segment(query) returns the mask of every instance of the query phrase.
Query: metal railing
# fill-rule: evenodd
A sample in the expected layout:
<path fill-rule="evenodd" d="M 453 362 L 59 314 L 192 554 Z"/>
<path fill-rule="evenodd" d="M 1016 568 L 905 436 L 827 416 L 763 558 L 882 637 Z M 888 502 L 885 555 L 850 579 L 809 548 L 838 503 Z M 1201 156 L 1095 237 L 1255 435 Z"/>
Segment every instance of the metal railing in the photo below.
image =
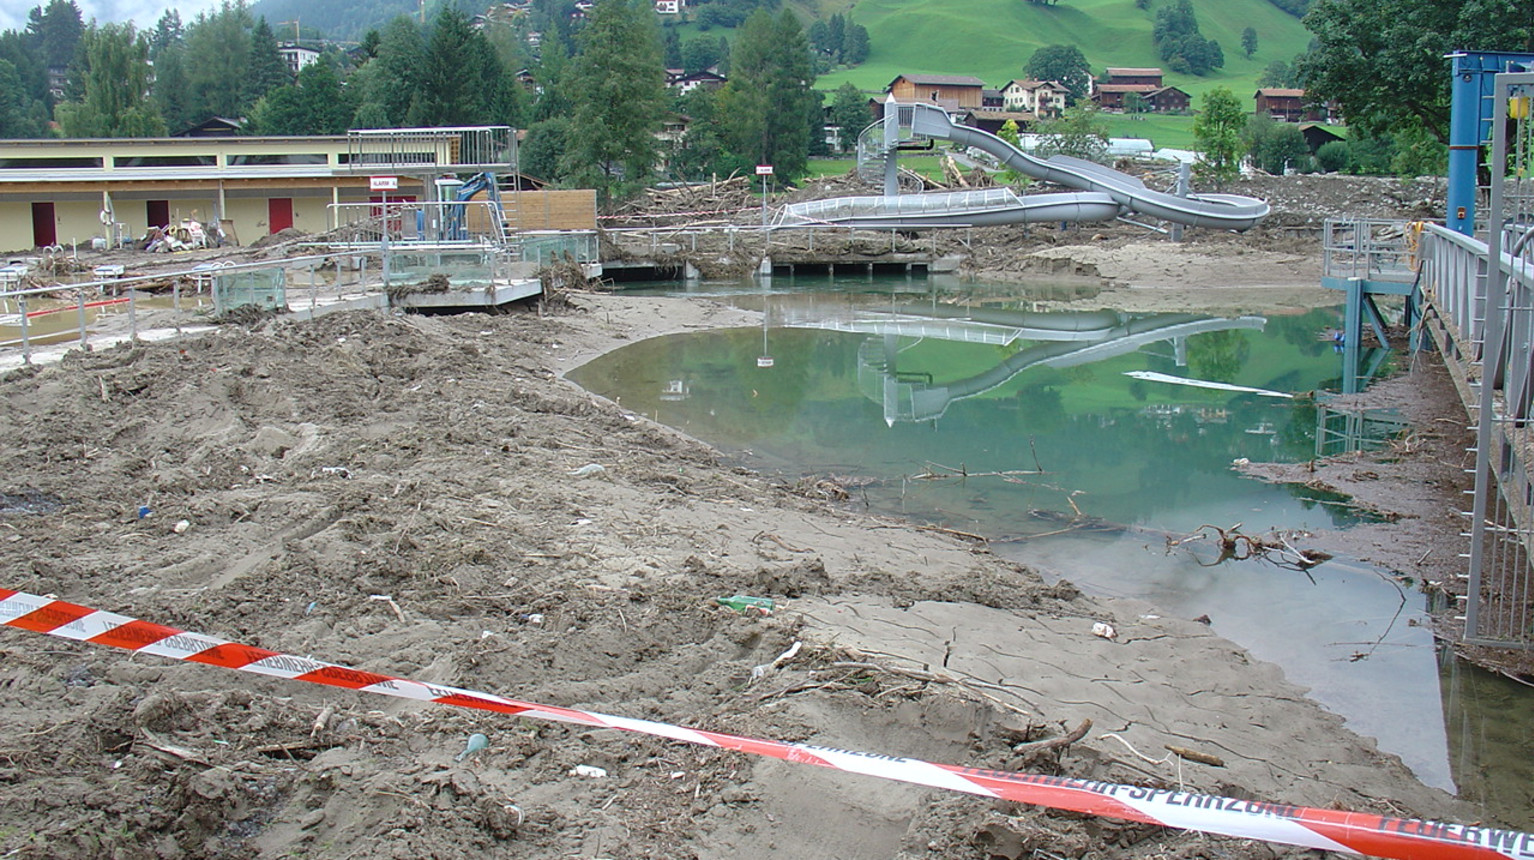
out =
<path fill-rule="evenodd" d="M 1430 224 L 1422 230 L 1420 249 L 1423 295 L 1434 312 L 1429 324 L 1446 362 L 1476 412 L 1475 482 L 1472 510 L 1466 512 L 1469 522 L 1464 617 L 1464 641 L 1498 647 L 1534 648 L 1534 561 L 1529 550 L 1534 544 L 1534 485 L 1531 480 L 1529 413 L 1534 404 L 1529 346 L 1534 336 L 1534 268 L 1528 260 L 1502 252 L 1499 244 L 1467 236 Z M 1489 265 L 1495 254 L 1501 265 Z"/>
<path fill-rule="evenodd" d="M 1434 312 L 1429 327 L 1475 413 L 1476 430 L 1473 503 L 1469 518 L 1464 625 L 1465 641 L 1497 647 L 1534 648 L 1534 482 L 1529 472 L 1534 463 L 1534 316 L 1534 186 L 1534 127 L 1526 108 L 1534 94 L 1534 74 L 1522 73 L 1496 75 L 1490 176 L 1502 178 L 1490 184 L 1489 229 L 1471 238 L 1432 224 L 1423 228 L 1419 248 L 1422 290 Z M 1509 104 L 1524 106 L 1510 117 Z"/>
<path fill-rule="evenodd" d="M 330 227 L 341 243 L 357 246 L 375 246 L 387 241 L 399 244 L 431 244 L 460 243 L 468 245 L 494 244 L 501 247 L 508 243 L 504 212 L 489 200 L 448 201 L 401 201 L 330 204 Z"/>
<path fill-rule="evenodd" d="M 397 172 L 401 173 L 452 172 L 505 168 L 516 164 L 515 136 L 509 126 L 384 129 L 355 129 L 347 132 L 347 168 L 354 173 Z"/>
<path fill-rule="evenodd" d="M 388 307 L 390 288 L 420 283 L 440 273 L 455 287 L 476 287 L 532 280 L 515 269 L 516 248 L 408 244 L 390 248 L 350 249 L 243 264 L 206 263 L 182 270 L 86 281 L 0 288 L 0 368 L 31 363 L 47 348 L 60 355 L 69 348 L 91 348 L 122 342 L 175 337 L 210 326 L 218 317 L 243 306 L 313 315 L 339 309 Z M 587 236 L 589 247 L 595 249 L 595 236 Z"/>
<path fill-rule="evenodd" d="M 1369 219 L 1327 220 L 1323 235 L 1323 272 L 1325 276 L 1340 279 L 1357 278 L 1372 281 L 1397 281 L 1410 283 L 1415 277 L 1408 240 L 1409 225 L 1400 221 Z"/>
<path fill-rule="evenodd" d="M 513 242 L 520 261 L 541 266 L 557 261 L 567 260 L 583 264 L 595 263 L 600 261 L 600 243 L 597 231 L 537 231 L 517 234 Z"/>

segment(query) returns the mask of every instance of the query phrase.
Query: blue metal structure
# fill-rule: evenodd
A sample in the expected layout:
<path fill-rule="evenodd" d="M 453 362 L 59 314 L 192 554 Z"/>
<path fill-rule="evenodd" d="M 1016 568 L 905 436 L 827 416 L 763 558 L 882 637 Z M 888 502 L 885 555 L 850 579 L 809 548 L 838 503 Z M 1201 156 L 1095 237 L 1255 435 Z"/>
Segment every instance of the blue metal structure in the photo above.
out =
<path fill-rule="evenodd" d="M 1530 70 L 1534 65 L 1534 54 L 1499 52 L 1458 52 L 1449 55 L 1453 62 L 1447 196 L 1446 227 L 1467 236 L 1474 236 L 1475 207 L 1480 146 L 1488 141 L 1493 123 L 1493 93 L 1496 73 Z"/>

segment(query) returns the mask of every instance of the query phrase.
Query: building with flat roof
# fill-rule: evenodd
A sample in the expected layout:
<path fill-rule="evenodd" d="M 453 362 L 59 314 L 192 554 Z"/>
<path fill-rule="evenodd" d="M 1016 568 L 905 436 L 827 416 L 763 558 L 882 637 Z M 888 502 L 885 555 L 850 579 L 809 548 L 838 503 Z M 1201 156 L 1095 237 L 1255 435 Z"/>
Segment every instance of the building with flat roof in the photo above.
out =
<path fill-rule="evenodd" d="M 151 226 L 162 227 L 188 220 L 219 226 L 230 240 L 247 243 L 290 227 L 317 234 L 331 228 L 330 207 L 345 203 L 432 199 L 436 177 L 484 172 L 513 173 L 515 140 L 509 127 L 354 130 L 346 135 L 303 137 L 187 137 L 139 139 L 0 140 L 0 249 L 13 250 L 89 241 L 97 235 L 112 243 L 145 235 Z M 397 190 L 371 191 L 371 176 L 397 176 Z"/>

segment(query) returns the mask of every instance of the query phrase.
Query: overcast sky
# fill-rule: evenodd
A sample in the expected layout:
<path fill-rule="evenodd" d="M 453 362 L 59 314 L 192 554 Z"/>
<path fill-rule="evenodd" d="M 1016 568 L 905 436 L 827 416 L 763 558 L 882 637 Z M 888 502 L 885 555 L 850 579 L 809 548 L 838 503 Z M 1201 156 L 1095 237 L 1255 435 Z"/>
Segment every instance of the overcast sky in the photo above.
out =
<path fill-rule="evenodd" d="M 175 8 L 179 10 L 183 24 L 190 23 L 198 13 L 218 6 L 217 0 L 74 0 L 81 10 L 83 20 L 88 23 L 94 18 L 100 24 L 132 20 L 139 29 L 152 28 L 166 9 Z M 0 30 L 24 30 L 31 8 L 47 5 L 47 0 L 0 0 Z"/>

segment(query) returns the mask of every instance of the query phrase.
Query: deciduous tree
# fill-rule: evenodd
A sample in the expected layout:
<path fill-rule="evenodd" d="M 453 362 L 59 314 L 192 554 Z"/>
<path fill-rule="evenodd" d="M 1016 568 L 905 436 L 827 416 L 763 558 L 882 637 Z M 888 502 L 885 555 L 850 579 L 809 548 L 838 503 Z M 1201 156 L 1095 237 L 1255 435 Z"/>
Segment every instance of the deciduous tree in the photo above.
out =
<path fill-rule="evenodd" d="M 830 111 L 830 122 L 840 128 L 838 136 L 841 149 L 847 153 L 855 149 L 859 134 L 874 120 L 869 105 L 869 96 L 851 82 L 845 82 L 834 93 Z"/>
<path fill-rule="evenodd" d="M 1035 50 L 1025 65 L 1023 70 L 1026 77 L 1043 81 L 1056 81 L 1069 89 L 1069 100 L 1072 105 L 1085 97 L 1091 75 L 1089 64 L 1079 48 L 1073 45 L 1051 44 Z"/>
<path fill-rule="evenodd" d="M 1243 149 L 1241 133 L 1246 121 L 1246 114 L 1236 96 L 1226 87 L 1217 87 L 1205 93 L 1200 103 L 1200 110 L 1194 122 L 1195 147 L 1198 154 L 1194 172 L 1217 183 L 1222 183 L 1235 178 L 1239 173 L 1240 160 Z"/>
<path fill-rule="evenodd" d="M 1040 136 L 1035 154 L 1045 158 L 1060 154 L 1095 161 L 1103 161 L 1107 150 L 1107 127 L 1102 121 L 1098 110 L 1090 105 L 1080 105 L 1065 110 L 1061 117 L 1037 123 L 1033 130 Z"/>
<path fill-rule="evenodd" d="M 250 118 L 254 133 L 269 135 L 338 135 L 346 132 L 353 114 L 353 108 L 343 90 L 333 56 L 327 55 L 304 67 L 299 74 L 296 83 L 275 88 L 253 107 Z"/>
<path fill-rule="evenodd" d="M 59 104 L 55 112 L 65 134 L 71 137 L 142 137 L 159 136 L 165 133 L 164 122 L 149 97 L 150 70 L 148 41 L 129 23 L 90 28 L 82 39 L 79 74 L 84 95 L 82 101 Z"/>
<path fill-rule="evenodd" d="M 1321 101 L 1337 101 L 1350 124 L 1374 132 L 1422 128 L 1446 143 L 1450 97 L 1449 62 L 1443 56 L 1454 50 L 1527 51 L 1534 47 L 1534 0 L 1317 0 L 1303 19 L 1306 27 L 1315 35 L 1315 47 L 1299 59 L 1300 77 L 1309 96 Z"/>

